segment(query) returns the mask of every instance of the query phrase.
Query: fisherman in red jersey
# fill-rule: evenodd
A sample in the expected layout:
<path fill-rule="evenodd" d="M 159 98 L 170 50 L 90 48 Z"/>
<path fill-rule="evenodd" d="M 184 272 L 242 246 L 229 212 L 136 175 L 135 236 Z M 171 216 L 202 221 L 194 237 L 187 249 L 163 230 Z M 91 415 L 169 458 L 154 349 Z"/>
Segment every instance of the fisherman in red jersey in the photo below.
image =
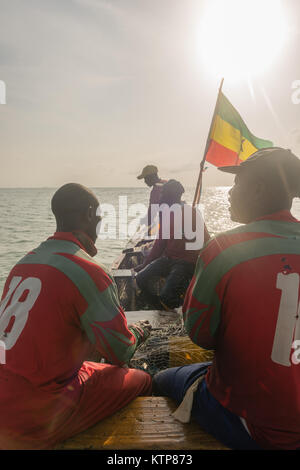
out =
<path fill-rule="evenodd" d="M 145 372 L 126 367 L 136 349 L 149 335 L 151 327 L 146 321 L 128 327 L 124 313 L 119 303 L 117 291 L 113 278 L 105 268 L 94 261 L 93 257 L 97 252 L 95 245 L 97 234 L 96 228 L 101 218 L 98 214 L 99 203 L 95 195 L 85 187 L 72 183 L 60 187 L 52 198 L 52 208 L 57 224 L 57 232 L 20 260 L 10 273 L 6 281 L 0 305 L 0 341 L 5 350 L 5 361 L 1 356 L 0 373 L 0 449 L 42 449 L 49 448 L 73 435 L 82 431 L 123 407 L 137 396 L 151 394 L 151 377 Z M 95 350 L 109 363 L 86 362 Z"/>
<path fill-rule="evenodd" d="M 300 224 L 290 213 L 293 197 L 300 197 L 300 160 L 288 150 L 274 147 L 258 151 L 239 166 L 221 168 L 221 170 L 236 174 L 234 186 L 229 193 L 231 220 L 244 224 L 232 230 L 222 233 L 207 243 L 200 254 L 194 275 L 186 295 L 183 308 L 185 328 L 193 342 L 203 348 L 215 350 L 213 363 L 196 364 L 166 370 L 157 374 L 152 381 L 155 394 L 173 397 L 180 405 L 175 414 L 181 421 L 188 422 L 191 413 L 202 428 L 232 449 L 300 449 L 300 315 Z"/>

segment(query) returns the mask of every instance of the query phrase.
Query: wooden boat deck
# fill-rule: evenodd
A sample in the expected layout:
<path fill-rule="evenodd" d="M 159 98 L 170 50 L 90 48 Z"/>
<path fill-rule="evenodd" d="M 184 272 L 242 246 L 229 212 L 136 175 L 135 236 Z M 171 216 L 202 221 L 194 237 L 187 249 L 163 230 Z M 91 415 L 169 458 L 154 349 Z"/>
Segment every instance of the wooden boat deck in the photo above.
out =
<path fill-rule="evenodd" d="M 226 450 L 226 447 L 204 431 L 194 422 L 183 424 L 176 420 L 172 415 L 177 405 L 170 399 L 162 397 L 138 397 L 126 407 L 92 427 L 60 444 L 56 449 L 62 450 L 122 450 L 126 449 L 141 450 Z"/>

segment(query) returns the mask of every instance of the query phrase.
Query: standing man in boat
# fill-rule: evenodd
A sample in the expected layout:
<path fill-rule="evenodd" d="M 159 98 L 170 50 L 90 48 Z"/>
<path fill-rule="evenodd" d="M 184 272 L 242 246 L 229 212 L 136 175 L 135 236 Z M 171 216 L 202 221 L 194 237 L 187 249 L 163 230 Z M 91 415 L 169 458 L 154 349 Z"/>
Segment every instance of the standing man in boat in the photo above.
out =
<path fill-rule="evenodd" d="M 234 185 L 229 193 L 231 220 L 243 224 L 212 239 L 201 251 L 194 276 L 187 292 L 183 309 L 185 327 L 191 339 L 202 348 L 215 350 L 213 363 L 196 364 L 165 370 L 154 377 L 155 394 L 173 397 L 178 403 L 182 402 L 175 415 L 182 421 L 189 422 L 190 409 L 201 427 L 229 447 L 235 449 L 300 449 L 300 318 L 299 288 L 300 284 L 300 222 L 292 216 L 290 211 L 294 197 L 300 197 L 300 160 L 288 150 L 274 147 L 258 151 L 239 166 L 219 168 L 236 175 Z"/>
<path fill-rule="evenodd" d="M 199 252 L 203 245 L 204 237 L 204 223 L 200 212 L 182 201 L 182 196 L 184 189 L 181 183 L 175 180 L 170 180 L 163 185 L 160 201 L 159 218 L 159 232 L 152 248 L 142 265 L 135 267 L 137 284 L 153 307 L 159 309 L 171 310 L 182 305 L 185 292 L 193 275 Z M 162 276 L 166 280 L 158 296 L 153 293 L 153 279 Z M 190 239 L 186 238 L 190 233 Z"/>
<path fill-rule="evenodd" d="M 148 211 L 143 221 L 149 228 L 149 235 L 151 231 L 151 226 L 154 224 L 156 216 L 158 212 L 157 205 L 159 205 L 162 191 L 163 184 L 168 180 L 161 179 L 158 175 L 158 168 L 154 165 L 146 165 L 143 169 L 141 174 L 136 179 L 144 179 L 145 184 L 149 187 L 153 187 L 150 193 L 150 197 L 149 202 Z"/>
<path fill-rule="evenodd" d="M 147 373 L 126 367 L 135 350 L 149 335 L 151 327 L 144 321 L 127 327 L 126 318 L 119 302 L 115 283 L 107 270 L 93 259 L 97 252 L 95 245 L 98 224 L 101 218 L 98 214 L 99 203 L 96 196 L 88 189 L 78 184 L 70 183 L 57 190 L 52 199 L 52 210 L 56 218 L 57 232 L 20 260 L 10 273 L 6 282 L 0 305 L 0 333 L 1 345 L 5 345 L 5 364 L 0 364 L 0 449 L 40 449 L 49 448 L 75 434 L 84 430 L 123 407 L 137 396 L 151 394 L 151 378 Z M 85 361 L 96 351 L 109 363 L 100 363 Z"/>

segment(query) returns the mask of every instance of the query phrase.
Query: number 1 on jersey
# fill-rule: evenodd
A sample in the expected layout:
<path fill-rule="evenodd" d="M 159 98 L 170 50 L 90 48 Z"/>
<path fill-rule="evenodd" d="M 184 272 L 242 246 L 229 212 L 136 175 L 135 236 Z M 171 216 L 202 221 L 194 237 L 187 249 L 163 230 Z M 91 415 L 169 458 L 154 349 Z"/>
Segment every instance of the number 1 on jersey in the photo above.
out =
<path fill-rule="evenodd" d="M 297 345 L 300 338 L 299 316 L 300 304 L 298 304 L 299 292 L 299 281 L 300 277 L 298 273 L 294 273 L 286 275 L 282 273 L 278 273 L 276 287 L 282 291 L 276 327 L 272 351 L 271 357 L 272 361 L 284 366 L 291 366 L 290 355 L 295 342 Z M 292 363 L 299 363 L 296 361 Z"/>

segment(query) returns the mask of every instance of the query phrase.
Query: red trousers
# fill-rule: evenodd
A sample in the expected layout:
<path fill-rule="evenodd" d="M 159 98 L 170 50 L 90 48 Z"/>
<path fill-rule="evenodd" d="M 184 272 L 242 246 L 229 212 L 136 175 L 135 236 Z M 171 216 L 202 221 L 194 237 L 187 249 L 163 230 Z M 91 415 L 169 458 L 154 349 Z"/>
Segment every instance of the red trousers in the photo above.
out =
<path fill-rule="evenodd" d="M 77 376 L 62 390 L 53 393 L 36 391 L 27 389 L 22 391 L 22 387 L 14 387 L 10 389 L 11 405 L 5 399 L 0 406 L 0 413 L 2 417 L 0 427 L 0 449 L 44 449 L 51 448 L 60 442 L 86 429 L 125 406 L 137 396 L 146 396 L 151 394 L 152 386 L 151 375 L 139 370 L 124 368 L 107 364 L 102 364 L 91 362 L 84 362 Z"/>

